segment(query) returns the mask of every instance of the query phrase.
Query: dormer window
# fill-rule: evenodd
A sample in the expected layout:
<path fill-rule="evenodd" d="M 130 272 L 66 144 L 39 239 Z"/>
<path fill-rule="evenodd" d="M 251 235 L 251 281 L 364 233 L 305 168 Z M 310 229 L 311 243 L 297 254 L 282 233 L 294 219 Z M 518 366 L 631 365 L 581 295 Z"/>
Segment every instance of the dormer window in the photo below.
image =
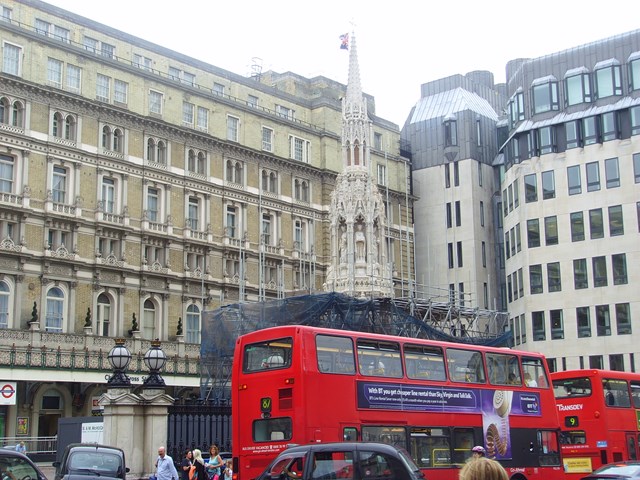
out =
<path fill-rule="evenodd" d="M 532 83 L 533 114 L 537 114 L 559 109 L 558 92 L 558 83 L 554 76 L 548 76 L 543 78 L 537 79 Z"/>
<path fill-rule="evenodd" d="M 622 95 L 622 90 L 621 69 L 620 62 L 615 59 L 610 59 L 596 64 L 594 68 L 596 84 L 596 96 L 598 99 L 618 95 Z"/>

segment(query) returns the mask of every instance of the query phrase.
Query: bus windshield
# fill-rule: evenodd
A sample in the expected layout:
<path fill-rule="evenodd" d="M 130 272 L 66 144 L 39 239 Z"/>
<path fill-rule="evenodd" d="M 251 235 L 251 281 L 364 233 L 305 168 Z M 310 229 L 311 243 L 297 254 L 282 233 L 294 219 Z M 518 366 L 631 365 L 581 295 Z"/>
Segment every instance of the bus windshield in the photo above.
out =
<path fill-rule="evenodd" d="M 243 364 L 243 372 L 248 373 L 280 368 L 286 368 L 291 366 L 291 354 L 293 341 L 290 337 L 280 339 L 246 345 L 244 349 Z"/>
<path fill-rule="evenodd" d="M 574 378 L 553 380 L 553 385 L 555 398 L 558 399 L 582 396 L 582 397 L 591 396 L 592 392 L 591 379 L 586 377 L 578 377 Z"/>

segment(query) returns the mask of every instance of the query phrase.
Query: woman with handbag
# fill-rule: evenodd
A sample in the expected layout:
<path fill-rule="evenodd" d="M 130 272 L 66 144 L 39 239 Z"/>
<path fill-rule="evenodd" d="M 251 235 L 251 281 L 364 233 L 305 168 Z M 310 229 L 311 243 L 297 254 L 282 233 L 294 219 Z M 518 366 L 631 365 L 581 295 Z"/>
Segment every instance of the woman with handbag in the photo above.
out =
<path fill-rule="evenodd" d="M 210 456 L 205 466 L 207 474 L 209 480 L 219 480 L 220 475 L 221 471 L 220 467 L 223 465 L 223 461 L 219 454 L 219 448 L 214 443 L 210 448 Z"/>

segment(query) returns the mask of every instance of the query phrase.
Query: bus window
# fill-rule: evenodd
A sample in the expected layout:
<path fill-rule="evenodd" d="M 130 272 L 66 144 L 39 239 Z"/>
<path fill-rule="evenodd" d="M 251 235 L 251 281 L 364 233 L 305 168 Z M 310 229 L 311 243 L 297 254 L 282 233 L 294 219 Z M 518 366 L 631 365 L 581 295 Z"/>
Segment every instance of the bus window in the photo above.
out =
<path fill-rule="evenodd" d="M 374 442 L 383 443 L 406 449 L 406 432 L 404 427 L 398 426 L 362 426 L 362 440 L 366 442 Z"/>
<path fill-rule="evenodd" d="M 522 385 L 518 361 L 518 358 L 514 355 L 503 354 L 487 353 L 486 358 L 488 374 L 490 383 L 494 385 Z"/>
<path fill-rule="evenodd" d="M 290 367 L 291 363 L 292 338 L 284 338 L 282 339 L 274 340 L 246 345 L 243 354 L 243 372 L 248 373 L 272 369 L 285 368 Z"/>
<path fill-rule="evenodd" d="M 558 433 L 555 431 L 540 430 L 537 435 L 538 447 L 539 449 L 538 454 L 540 458 L 540 465 L 560 465 L 559 444 Z"/>
<path fill-rule="evenodd" d="M 625 380 L 611 379 L 602 379 L 605 402 L 606 406 L 625 407 L 630 407 L 631 404 L 627 382 Z"/>
<path fill-rule="evenodd" d="M 631 391 L 632 403 L 634 408 L 640 408 L 640 382 L 636 381 L 631 381 L 630 383 Z"/>
<path fill-rule="evenodd" d="M 255 420 L 253 423 L 253 440 L 256 442 L 267 442 L 285 440 L 283 441 L 291 440 L 292 436 L 292 419 L 289 417 L 281 417 L 279 418 L 272 418 Z"/>
<path fill-rule="evenodd" d="M 473 446 L 477 444 L 474 440 L 474 434 L 472 429 L 468 428 L 463 429 L 461 428 L 455 428 L 453 434 L 453 463 L 461 465 L 465 463 L 471 456 Z"/>
<path fill-rule="evenodd" d="M 343 439 L 345 442 L 352 441 L 358 441 L 359 437 L 357 428 L 353 427 L 345 427 L 343 430 Z"/>
<path fill-rule="evenodd" d="M 346 337 L 323 335 L 316 336 L 316 347 L 318 366 L 319 371 L 325 373 L 351 374 L 355 374 L 355 365 L 352 340 Z"/>
<path fill-rule="evenodd" d="M 425 346 L 413 345 L 408 344 L 404 346 L 404 353 L 408 378 L 416 379 L 425 379 L 437 381 L 445 381 L 446 377 L 444 363 L 444 354 L 441 348 Z"/>
<path fill-rule="evenodd" d="M 529 387 L 548 388 L 549 383 L 547 378 L 545 369 L 541 359 L 540 358 L 522 357 L 522 368 L 524 375 L 525 385 Z"/>
<path fill-rule="evenodd" d="M 360 373 L 364 375 L 385 377 L 400 378 L 403 376 L 399 344 L 394 342 L 385 342 L 362 340 L 357 340 L 357 353 Z"/>
<path fill-rule="evenodd" d="M 591 396 L 592 392 L 591 381 L 588 377 L 576 377 L 576 378 L 553 380 L 554 395 L 556 399 Z"/>
<path fill-rule="evenodd" d="M 569 445 L 586 444 L 586 432 L 582 430 L 573 430 L 571 431 L 567 431 L 561 432 L 560 440 L 561 444 Z"/>
<path fill-rule="evenodd" d="M 449 348 L 446 350 L 447 360 L 447 367 L 449 372 L 449 376 L 452 381 L 474 383 L 485 383 L 485 376 L 481 353 L 470 350 L 466 350 Z"/>
<path fill-rule="evenodd" d="M 423 468 L 446 467 L 451 467 L 450 444 L 450 438 L 448 429 L 423 427 L 412 427 L 410 431 L 411 444 L 410 449 L 411 455 L 418 466 Z"/>

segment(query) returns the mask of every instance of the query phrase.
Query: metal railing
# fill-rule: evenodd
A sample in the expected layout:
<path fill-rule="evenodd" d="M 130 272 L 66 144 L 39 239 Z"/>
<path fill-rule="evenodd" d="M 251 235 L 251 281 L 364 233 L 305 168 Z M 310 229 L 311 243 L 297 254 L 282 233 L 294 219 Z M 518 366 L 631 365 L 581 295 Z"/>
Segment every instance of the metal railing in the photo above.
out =
<path fill-rule="evenodd" d="M 26 449 L 26 453 L 30 455 L 45 454 L 55 454 L 57 450 L 57 436 L 41 437 L 34 437 L 16 436 L 14 437 L 5 437 L 1 440 L 2 444 L 2 448 L 14 449 L 20 442 L 24 442 Z"/>

